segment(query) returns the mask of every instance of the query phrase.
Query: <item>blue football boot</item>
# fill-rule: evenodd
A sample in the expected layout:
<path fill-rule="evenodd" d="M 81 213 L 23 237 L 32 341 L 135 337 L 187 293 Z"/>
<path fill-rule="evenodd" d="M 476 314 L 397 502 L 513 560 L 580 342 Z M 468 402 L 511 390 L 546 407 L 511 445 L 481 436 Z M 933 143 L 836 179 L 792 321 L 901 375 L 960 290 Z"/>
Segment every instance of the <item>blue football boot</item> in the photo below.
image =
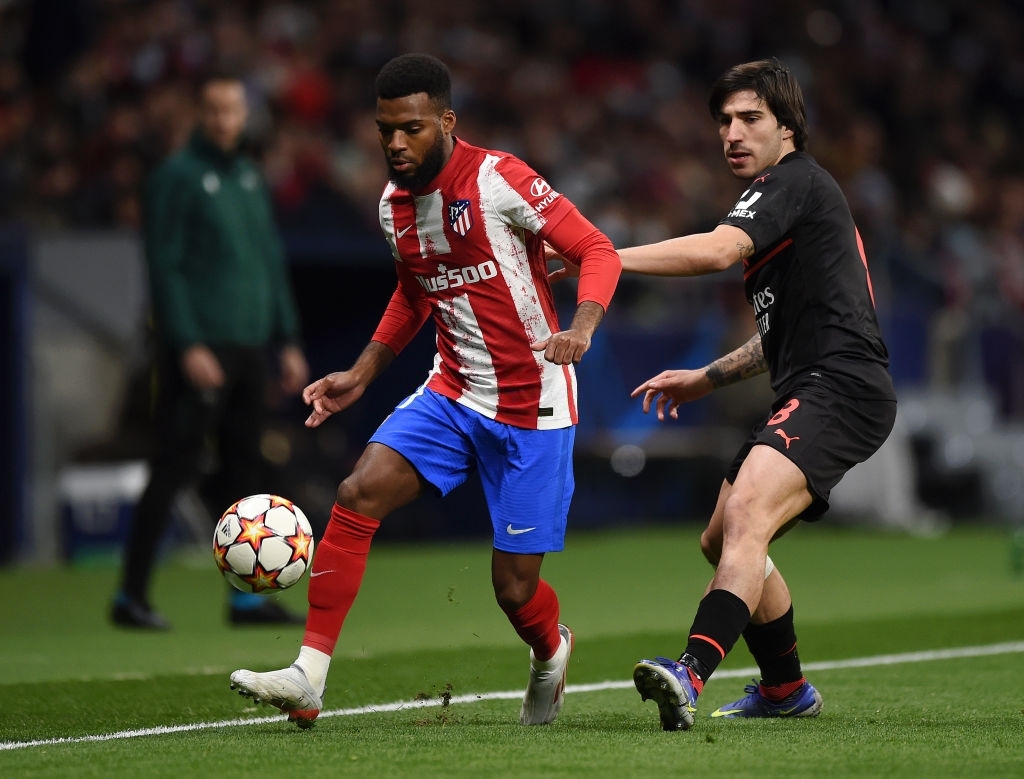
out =
<path fill-rule="evenodd" d="M 736 701 L 721 707 L 712 713 L 711 717 L 732 718 L 812 717 L 817 716 L 821 711 L 823 703 L 820 693 L 806 680 L 799 688 L 782 700 L 777 702 L 770 700 L 763 695 L 759 684 L 755 678 L 754 683 L 745 686 L 746 696 Z"/>
<path fill-rule="evenodd" d="M 659 656 L 654 660 L 644 659 L 637 663 L 633 672 L 634 683 L 643 700 L 654 700 L 658 707 L 662 728 L 667 731 L 688 730 L 693 724 L 698 693 L 691 675 L 692 671 L 681 662 Z"/>

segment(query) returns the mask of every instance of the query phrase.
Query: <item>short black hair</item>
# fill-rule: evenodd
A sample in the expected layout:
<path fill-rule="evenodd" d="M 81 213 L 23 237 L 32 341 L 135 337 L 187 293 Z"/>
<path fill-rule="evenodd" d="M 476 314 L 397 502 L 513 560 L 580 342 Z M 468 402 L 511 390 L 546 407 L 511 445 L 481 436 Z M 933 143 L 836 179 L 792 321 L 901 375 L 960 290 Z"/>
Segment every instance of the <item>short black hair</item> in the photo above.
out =
<path fill-rule="evenodd" d="M 797 150 L 804 150 L 808 140 L 808 126 L 802 90 L 792 72 L 776 57 L 735 65 L 721 75 L 713 85 L 709 95 L 708 106 L 712 116 L 718 120 L 722 107 L 730 95 L 738 91 L 751 90 L 766 103 L 780 124 L 793 131 L 793 142 Z"/>
<path fill-rule="evenodd" d="M 396 57 L 387 62 L 379 71 L 375 81 L 378 99 L 394 99 L 424 92 L 442 111 L 451 108 L 451 76 L 448 67 L 439 59 L 428 54 L 408 53 Z"/>

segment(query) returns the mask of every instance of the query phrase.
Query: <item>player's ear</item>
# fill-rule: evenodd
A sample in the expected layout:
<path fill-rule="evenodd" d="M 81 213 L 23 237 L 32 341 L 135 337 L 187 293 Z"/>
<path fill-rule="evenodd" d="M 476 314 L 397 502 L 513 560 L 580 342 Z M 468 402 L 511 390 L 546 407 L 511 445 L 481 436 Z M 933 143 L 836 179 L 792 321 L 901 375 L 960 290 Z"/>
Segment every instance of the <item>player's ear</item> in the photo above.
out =
<path fill-rule="evenodd" d="M 789 140 L 794 137 L 794 133 L 791 129 L 784 125 L 780 125 L 782 132 L 782 140 Z"/>
<path fill-rule="evenodd" d="M 441 118 L 441 123 L 442 129 L 445 134 L 451 134 L 454 130 L 456 123 L 456 116 L 453 110 L 449 108 L 442 113 Z"/>

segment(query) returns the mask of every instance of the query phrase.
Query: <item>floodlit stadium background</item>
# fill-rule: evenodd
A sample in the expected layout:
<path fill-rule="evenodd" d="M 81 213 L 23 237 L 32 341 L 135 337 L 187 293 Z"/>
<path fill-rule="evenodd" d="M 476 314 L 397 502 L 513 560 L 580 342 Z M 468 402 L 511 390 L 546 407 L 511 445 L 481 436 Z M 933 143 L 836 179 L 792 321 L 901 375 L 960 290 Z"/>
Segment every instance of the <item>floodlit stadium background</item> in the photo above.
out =
<path fill-rule="evenodd" d="M 834 496 L 836 518 L 935 533 L 952 522 L 1020 523 L 1024 494 L 1024 170 L 1016 137 L 1024 115 L 1024 14 L 1020 2 L 835 2 L 503 0 L 435 3 L 369 0 L 237 3 L 106 0 L 0 0 L 0 486 L 8 507 L 0 516 L 0 559 L 70 560 L 116 548 L 142 479 L 148 382 L 145 282 L 138 241 L 140 185 L 147 173 L 193 126 L 190 79 L 210 64 L 228 63 L 248 73 L 252 146 L 265 166 L 285 238 L 314 376 L 347 366 L 370 335 L 394 283 L 391 261 L 374 219 L 385 172 L 373 122 L 373 74 L 386 59 L 405 50 L 429 51 L 453 68 L 458 133 L 472 143 L 506 149 L 524 157 L 621 247 L 711 228 L 743 190 L 724 165 L 704 96 L 713 77 L 736 62 L 775 54 L 796 71 L 808 99 L 812 152 L 843 185 L 866 243 L 878 305 L 902 402 L 897 431 L 883 452 L 851 474 Z M 713 502 L 724 461 L 770 394 L 765 383 L 747 383 L 689 407 L 668 427 L 643 416 L 628 391 L 661 368 L 697 366 L 750 336 L 752 323 L 737 274 L 693 280 L 623 278 L 617 298 L 580 370 L 581 406 L 573 527 L 605 526 L 631 519 L 700 519 Z M 381 417 L 422 379 L 429 365 L 431 333 L 424 333 L 356 407 L 314 434 L 302 428 L 303 410 L 294 402 L 278 402 L 264 453 L 280 470 L 268 490 L 286 493 L 322 522 L 338 482 Z M 487 534 L 478 494 L 469 485 L 442 505 L 427 497 L 384 526 L 383 536 L 433 538 Z M 199 495 L 185 495 L 179 506 L 178 541 L 205 540 L 210 526 Z M 568 285 L 557 292 L 567 307 L 573 296 Z"/>

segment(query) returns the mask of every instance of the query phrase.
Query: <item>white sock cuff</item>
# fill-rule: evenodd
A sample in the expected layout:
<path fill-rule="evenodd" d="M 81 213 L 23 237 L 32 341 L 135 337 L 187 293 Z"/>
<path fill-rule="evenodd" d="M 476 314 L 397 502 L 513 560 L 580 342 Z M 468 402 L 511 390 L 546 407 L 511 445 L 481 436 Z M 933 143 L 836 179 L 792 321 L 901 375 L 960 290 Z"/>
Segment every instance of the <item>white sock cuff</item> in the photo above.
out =
<path fill-rule="evenodd" d="M 303 671 L 315 690 L 323 690 L 331 660 L 331 656 L 317 649 L 303 645 L 295 662 Z"/>

